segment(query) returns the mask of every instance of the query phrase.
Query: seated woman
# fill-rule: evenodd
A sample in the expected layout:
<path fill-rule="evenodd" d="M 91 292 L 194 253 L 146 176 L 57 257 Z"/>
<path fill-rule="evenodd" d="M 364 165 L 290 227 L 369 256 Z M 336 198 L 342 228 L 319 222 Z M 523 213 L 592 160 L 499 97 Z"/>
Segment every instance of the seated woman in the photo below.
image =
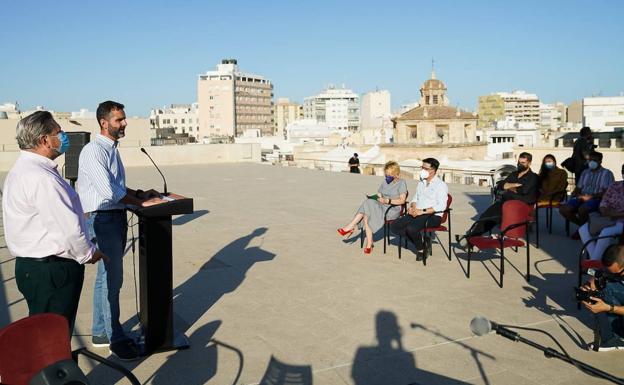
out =
<path fill-rule="evenodd" d="M 565 191 L 568 185 L 567 178 L 567 172 L 563 169 L 558 167 L 555 158 L 552 154 L 544 156 L 539 173 L 539 179 L 540 183 L 538 205 L 541 207 L 545 207 L 549 205 L 551 201 L 554 203 L 559 202 L 565 198 Z"/>
<path fill-rule="evenodd" d="M 384 216 L 389 207 L 390 209 L 385 219 L 394 220 L 400 215 L 400 205 L 405 203 L 407 195 L 407 186 L 406 181 L 400 178 L 400 168 L 397 162 L 391 161 L 385 164 L 384 168 L 385 178 L 378 190 L 377 199 L 366 198 L 358 210 L 352 221 L 347 225 L 337 230 L 340 235 L 344 236 L 352 233 L 357 225 L 363 226 L 366 234 L 366 246 L 363 253 L 370 254 L 373 247 L 373 234 L 382 228 L 384 224 Z M 391 205 L 397 205 L 391 208 Z"/>
<path fill-rule="evenodd" d="M 580 238 L 584 244 L 595 237 L 609 236 L 622 234 L 624 230 L 624 163 L 622 166 L 622 181 L 614 182 L 607 190 L 603 196 L 599 209 L 601 216 L 611 218 L 612 225 L 607 225 L 601 229 L 599 233 L 591 234 L 592 220 L 590 216 L 590 220 L 579 228 L 579 232 Z M 613 239 L 606 238 L 595 241 L 587 245 L 587 250 L 591 260 L 600 260 L 604 252 Z"/>

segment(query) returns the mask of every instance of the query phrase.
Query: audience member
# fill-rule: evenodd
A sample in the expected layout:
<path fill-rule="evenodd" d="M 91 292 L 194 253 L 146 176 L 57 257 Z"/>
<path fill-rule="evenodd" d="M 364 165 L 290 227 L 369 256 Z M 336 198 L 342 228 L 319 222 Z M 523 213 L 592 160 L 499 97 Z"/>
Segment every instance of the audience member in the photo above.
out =
<path fill-rule="evenodd" d="M 581 174 L 588 166 L 587 162 L 590 153 L 594 150 L 595 146 L 593 144 L 593 135 L 590 127 L 582 127 L 579 133 L 580 137 L 574 142 L 572 157 L 574 167 L 575 183 L 578 183 Z"/>
<path fill-rule="evenodd" d="M 564 169 L 557 167 L 556 158 L 551 154 L 544 156 L 539 173 L 539 195 L 538 204 L 543 205 L 547 205 L 551 202 L 559 202 L 565 198 L 565 190 L 568 184 L 567 177 L 567 173 Z"/>
<path fill-rule="evenodd" d="M 559 209 L 561 215 L 568 220 L 580 226 L 587 222 L 590 213 L 598 210 L 602 196 L 606 190 L 614 181 L 613 173 L 609 170 L 601 166 L 603 157 L 602 153 L 593 151 L 589 155 L 588 168 L 583 171 L 579 179 L 575 189 L 572 193 L 572 197 L 564 204 Z M 579 239 L 578 231 L 573 234 L 573 238 Z"/>
<path fill-rule="evenodd" d="M 600 204 L 599 213 L 595 213 L 590 216 L 589 221 L 579 228 L 580 238 L 584 244 L 594 237 L 604 237 L 622 234 L 624 229 L 624 163 L 622 166 L 622 180 L 618 182 L 614 182 L 607 190 L 604 195 Z M 610 243 L 611 239 L 605 238 L 592 242 L 587 245 L 587 250 L 591 259 L 596 260 L 600 259 L 604 251 Z"/>
<path fill-rule="evenodd" d="M 373 247 L 373 234 L 383 227 L 385 219 L 394 220 L 400 215 L 400 206 L 405 203 L 407 196 L 407 186 L 406 181 L 400 178 L 400 168 L 397 162 L 391 161 L 386 163 L 384 167 L 385 179 L 380 186 L 377 194 L 366 198 L 362 204 L 358 209 L 356 214 L 352 221 L 347 225 L 337 230 L 340 235 L 344 236 L 353 232 L 356 225 L 362 226 L 362 221 L 366 236 L 366 246 L 363 253 L 370 254 Z"/>
<path fill-rule="evenodd" d="M 353 157 L 350 158 L 348 164 L 349 162 L 350 173 L 360 173 L 359 164 L 360 166 L 359 158 L 357 153 L 355 153 L 354 152 Z"/>
<path fill-rule="evenodd" d="M 539 178 L 530 168 L 532 159 L 532 155 L 526 152 L 522 152 L 518 157 L 517 170 L 513 172 L 501 183 L 501 187 L 504 192 L 499 199 L 484 211 L 466 234 L 462 236 L 456 234 L 456 239 L 460 247 L 465 248 L 468 244 L 468 238 L 481 235 L 492 230 L 495 226 L 500 224 L 502 217 L 502 206 L 505 201 L 514 200 L 520 200 L 532 206 L 536 201 L 539 183 Z"/>
<path fill-rule="evenodd" d="M 421 260 L 424 258 L 425 248 L 423 241 L 423 235 L 421 231 L 424 227 L 435 227 L 440 225 L 442 216 L 447 204 L 448 186 L 441 179 L 437 177 L 437 171 L 439 167 L 439 161 L 433 158 L 427 158 L 422 160 L 422 168 L 420 172 L 420 181 L 417 186 L 416 193 L 411 201 L 406 214 L 394 221 L 390 227 L 392 232 L 407 238 L 415 244 L 416 248 L 417 260 Z"/>

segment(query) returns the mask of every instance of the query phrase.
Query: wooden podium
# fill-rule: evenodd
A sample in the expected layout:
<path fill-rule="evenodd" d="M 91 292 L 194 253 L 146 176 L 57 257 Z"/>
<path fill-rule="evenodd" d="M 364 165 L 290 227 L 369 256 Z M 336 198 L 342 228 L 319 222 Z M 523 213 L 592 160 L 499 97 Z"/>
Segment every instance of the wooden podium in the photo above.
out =
<path fill-rule="evenodd" d="M 145 339 L 145 354 L 151 354 L 156 352 L 188 348 L 188 340 L 184 334 L 175 330 L 174 325 L 173 301 L 172 292 L 173 288 L 172 233 L 172 215 L 187 214 L 193 214 L 193 199 L 171 193 L 163 199 L 172 199 L 168 202 L 146 207 L 138 207 L 131 210 L 139 217 L 139 271 L 140 293 L 140 319 Z"/>

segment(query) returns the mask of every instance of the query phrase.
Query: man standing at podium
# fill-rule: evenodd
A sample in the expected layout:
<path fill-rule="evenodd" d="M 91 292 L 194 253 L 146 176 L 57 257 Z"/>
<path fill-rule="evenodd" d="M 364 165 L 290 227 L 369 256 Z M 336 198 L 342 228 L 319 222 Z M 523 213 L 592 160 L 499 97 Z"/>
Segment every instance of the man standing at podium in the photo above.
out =
<path fill-rule="evenodd" d="M 140 357 L 140 353 L 134 341 L 125 334 L 120 322 L 120 312 L 119 295 L 123 280 L 123 259 L 127 237 L 127 219 L 125 209 L 126 205 L 147 206 L 164 202 L 154 190 L 144 191 L 127 188 L 125 182 L 125 171 L 118 149 L 118 140 L 125 136 L 126 118 L 123 105 L 113 101 L 105 101 L 98 106 L 96 115 L 101 131 L 95 138 L 82 149 L 79 159 L 78 191 L 91 233 L 98 246 L 109 258 L 108 262 L 99 261 L 94 288 L 92 335 L 92 344 L 97 347 L 109 346 L 112 353 L 122 360 L 134 360 Z"/>

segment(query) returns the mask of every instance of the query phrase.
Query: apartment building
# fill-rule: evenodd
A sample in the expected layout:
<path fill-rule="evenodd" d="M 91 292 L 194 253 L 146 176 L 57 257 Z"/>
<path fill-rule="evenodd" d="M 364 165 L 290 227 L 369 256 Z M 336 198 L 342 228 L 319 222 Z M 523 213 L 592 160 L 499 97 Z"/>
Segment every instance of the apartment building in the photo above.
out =
<path fill-rule="evenodd" d="M 303 106 L 297 103 L 291 101 L 287 98 L 279 98 L 274 109 L 274 119 L 275 135 L 285 139 L 287 138 L 287 126 L 291 123 L 303 119 L 304 114 L 303 111 Z"/>
<path fill-rule="evenodd" d="M 319 94 L 305 98 L 304 103 L 304 119 L 312 119 L 327 126 L 332 129 L 356 131 L 360 128 L 360 100 L 359 95 L 344 87 L 338 88 L 331 85 Z"/>
<path fill-rule="evenodd" d="M 478 113 L 479 117 L 478 124 L 478 128 L 486 128 L 491 127 L 495 121 L 504 120 L 508 117 L 512 117 L 516 122 L 525 123 L 532 123 L 538 128 L 541 120 L 540 113 L 540 102 L 537 95 L 528 93 L 524 91 L 514 91 L 512 92 L 500 92 L 489 95 L 479 97 L 479 102 Z"/>

